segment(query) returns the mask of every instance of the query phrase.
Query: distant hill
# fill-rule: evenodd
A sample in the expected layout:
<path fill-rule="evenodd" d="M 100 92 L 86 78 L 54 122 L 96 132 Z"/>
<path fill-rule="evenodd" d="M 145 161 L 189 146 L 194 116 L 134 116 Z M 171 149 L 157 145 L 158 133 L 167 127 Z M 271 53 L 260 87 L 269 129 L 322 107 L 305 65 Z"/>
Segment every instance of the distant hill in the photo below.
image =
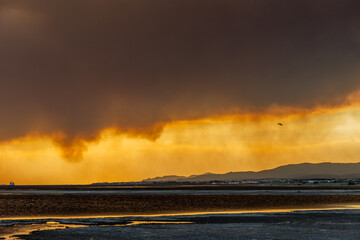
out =
<path fill-rule="evenodd" d="M 168 176 L 145 179 L 144 181 L 152 182 L 153 181 L 177 181 L 182 182 L 187 181 L 191 182 L 196 181 L 237 181 L 241 180 L 264 179 L 302 179 L 331 178 L 343 179 L 360 178 L 360 163 L 334 163 L 326 162 L 317 164 L 311 163 L 291 164 L 282 166 L 272 169 L 255 172 L 254 171 L 238 172 L 232 172 L 221 174 L 206 173 L 201 175 L 194 175 L 189 177 L 172 175 Z"/>

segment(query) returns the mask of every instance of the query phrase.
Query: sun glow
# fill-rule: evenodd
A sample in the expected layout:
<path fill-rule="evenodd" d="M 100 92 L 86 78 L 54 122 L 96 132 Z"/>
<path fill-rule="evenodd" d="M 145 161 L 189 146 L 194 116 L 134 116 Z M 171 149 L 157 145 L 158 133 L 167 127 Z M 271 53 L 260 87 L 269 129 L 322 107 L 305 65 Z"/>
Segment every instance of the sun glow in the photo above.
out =
<path fill-rule="evenodd" d="M 307 162 L 358 162 L 360 153 L 360 107 L 354 102 L 352 98 L 348 98 L 352 100 L 348 105 L 334 108 L 321 108 L 304 111 L 284 111 L 280 107 L 275 111 L 264 114 L 253 114 L 220 116 L 195 120 L 170 122 L 166 124 L 155 140 L 139 135 L 122 132 L 115 128 L 103 129 L 95 141 L 83 141 L 82 146 L 84 148 L 83 159 L 79 161 L 67 161 L 62 153 L 62 149 L 53 141 L 58 135 L 43 136 L 34 134 L 0 144 L 0 167 L 3 171 L 0 177 L 0 183 L 6 183 L 12 179 L 19 184 L 56 184 L 85 183 L 109 181 L 138 181 L 145 178 L 171 174 L 182 175 L 200 174 L 206 172 L 224 173 L 231 171 L 256 171 L 275 167 L 283 164 Z M 284 126 L 277 125 L 280 121 Z"/>

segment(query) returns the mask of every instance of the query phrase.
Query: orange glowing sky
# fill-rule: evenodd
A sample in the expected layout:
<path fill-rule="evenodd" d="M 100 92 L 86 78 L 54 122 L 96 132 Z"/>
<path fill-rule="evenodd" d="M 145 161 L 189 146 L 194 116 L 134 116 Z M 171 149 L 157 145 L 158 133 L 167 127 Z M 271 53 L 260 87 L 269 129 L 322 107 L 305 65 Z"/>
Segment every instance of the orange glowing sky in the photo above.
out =
<path fill-rule="evenodd" d="M 72 161 L 64 159 L 61 149 L 53 141 L 54 136 L 42 136 L 34 134 L 0 144 L 0 167 L 2 171 L 0 182 L 6 183 L 12 179 L 19 184 L 60 184 L 123 181 L 138 181 L 146 178 L 170 174 L 183 175 L 200 174 L 206 172 L 223 173 L 231 171 L 263 170 L 285 164 L 307 162 L 359 162 L 360 150 L 360 109 L 355 93 L 348 98 L 347 103 L 333 108 L 297 109 L 274 108 L 263 114 L 229 115 L 194 120 L 169 122 L 165 125 L 158 138 L 154 139 L 123 133 L 113 128 L 103 129 L 96 140 L 84 142 L 86 149 L 82 160 Z M 278 126 L 277 122 L 282 122 L 284 126 Z"/>
<path fill-rule="evenodd" d="M 232 171 L 256 171 L 291 163 L 312 162 L 359 162 L 360 87 L 360 0 L 314 0 L 198 0 L 194 1 L 142 0 L 80 0 L 74 1 L 52 0 L 13 0 L 0 2 L 0 184 L 8 184 L 11 179 L 17 184 L 73 184 L 100 182 L 138 181 L 147 178 L 165 175 L 190 175 L 208 172 L 221 173 Z"/>

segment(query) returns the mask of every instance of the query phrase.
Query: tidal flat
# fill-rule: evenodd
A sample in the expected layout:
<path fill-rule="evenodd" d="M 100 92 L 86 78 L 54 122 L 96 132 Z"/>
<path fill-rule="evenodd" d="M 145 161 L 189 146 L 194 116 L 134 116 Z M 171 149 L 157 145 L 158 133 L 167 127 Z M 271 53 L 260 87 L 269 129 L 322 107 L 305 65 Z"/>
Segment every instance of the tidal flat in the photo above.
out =
<path fill-rule="evenodd" d="M 2 189 L 0 195 L 0 239 L 135 239 L 359 239 L 360 233 L 360 196 L 358 188 L 338 188 L 334 189 L 320 188 L 293 188 L 289 189 L 275 188 L 258 188 L 252 189 L 232 188 L 234 189 L 210 187 L 180 189 L 140 189 L 133 188 L 123 189 L 110 189 L 110 193 L 108 189 L 80 189 L 76 188 L 58 189 L 39 188 L 23 189 L 19 187 L 15 189 Z"/>
<path fill-rule="evenodd" d="M 335 239 L 359 239 L 360 233 L 360 210 L 353 210 L 322 210 L 266 213 L 228 214 L 169 215 L 165 216 L 133 217 L 120 217 L 57 219 L 56 218 L 37 220 L 26 220 L 18 221 L 17 224 L 24 224 L 24 226 L 31 226 L 31 224 L 40 230 L 35 229 L 31 232 L 21 231 L 15 236 L 4 238 L 7 239 L 24 239 L 28 240 L 51 239 L 57 240 L 70 239 L 97 239 L 101 240 L 126 239 L 199 239 L 203 240 L 208 239 L 318 239 L 322 240 Z M 48 227 L 39 227 L 55 223 L 60 227 L 57 229 Z"/>

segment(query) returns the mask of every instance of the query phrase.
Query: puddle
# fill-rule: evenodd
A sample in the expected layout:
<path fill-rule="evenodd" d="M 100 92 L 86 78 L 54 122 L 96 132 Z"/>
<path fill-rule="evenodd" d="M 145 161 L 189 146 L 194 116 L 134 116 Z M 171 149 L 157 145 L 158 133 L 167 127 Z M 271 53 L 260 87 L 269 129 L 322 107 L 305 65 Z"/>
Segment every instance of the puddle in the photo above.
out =
<path fill-rule="evenodd" d="M 22 239 L 15 236 L 16 235 L 29 235 L 31 232 L 36 231 L 50 230 L 61 229 L 69 228 L 88 227 L 85 225 L 80 225 L 62 224 L 58 222 L 53 221 L 49 221 L 44 224 L 38 224 L 20 225 L 16 225 L 5 227 L 2 228 L 7 232 L 0 234 L 0 239 L 11 240 L 19 240 Z"/>
<path fill-rule="evenodd" d="M 194 222 L 178 221 L 179 222 L 173 221 L 132 221 L 129 223 L 125 224 L 113 225 L 116 226 L 124 226 L 137 225 L 154 224 L 190 224 Z"/>
<path fill-rule="evenodd" d="M 0 239 L 9 240 L 20 240 L 22 239 L 16 236 L 20 235 L 28 235 L 35 231 L 53 230 L 70 228 L 89 227 L 91 226 L 87 225 L 78 225 L 62 224 L 58 222 L 54 221 L 49 221 L 44 224 L 39 224 L 19 225 L 15 225 L 6 227 L 2 227 L 8 232 L 6 233 L 0 234 Z M 118 226 L 118 227 L 134 225 L 155 224 L 190 224 L 194 222 L 177 221 L 179 222 L 173 221 L 131 221 L 131 222 L 123 224 L 109 225 L 95 225 L 98 226 Z"/>

